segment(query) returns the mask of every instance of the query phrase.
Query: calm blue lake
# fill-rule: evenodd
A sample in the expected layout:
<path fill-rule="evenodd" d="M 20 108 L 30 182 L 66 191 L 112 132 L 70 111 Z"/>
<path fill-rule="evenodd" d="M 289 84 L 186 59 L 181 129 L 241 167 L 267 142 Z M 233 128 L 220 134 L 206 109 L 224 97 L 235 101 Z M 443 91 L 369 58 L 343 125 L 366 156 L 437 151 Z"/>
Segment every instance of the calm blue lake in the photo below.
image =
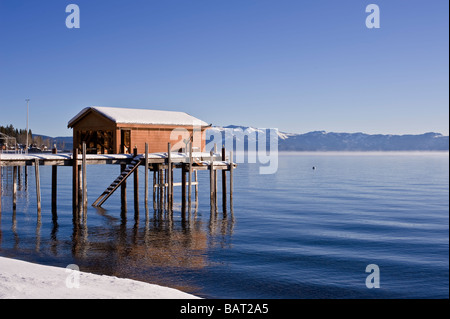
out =
<path fill-rule="evenodd" d="M 45 264 L 65 267 L 69 264 L 77 264 L 82 271 L 125 277 L 172 287 L 207 298 L 449 298 L 449 153 L 374 154 L 292 154 L 280 154 L 278 172 L 272 175 L 260 175 L 258 164 L 239 164 L 234 177 L 234 207 L 224 215 L 220 203 L 218 212 L 211 214 L 209 203 L 209 172 L 199 171 L 200 187 L 198 207 L 185 217 L 181 216 L 179 187 L 175 189 L 174 217 L 155 212 L 151 203 L 148 212 L 144 206 L 144 170 L 140 169 L 140 210 L 135 216 L 131 181 L 128 187 L 128 212 L 121 215 L 119 192 L 113 195 L 100 211 L 90 206 L 85 220 L 75 227 L 72 222 L 71 193 L 71 167 L 58 167 L 58 221 L 52 222 L 50 195 L 51 167 L 41 167 L 41 180 L 43 207 L 40 222 L 37 218 L 34 173 L 30 170 L 27 188 L 19 191 L 16 213 L 12 212 L 11 179 L 4 170 L 0 238 L 0 255 Z M 119 165 L 88 166 L 88 187 L 89 205 L 93 202 L 119 173 Z M 379 265 L 380 288 L 366 288 L 366 267 L 369 263 Z"/>

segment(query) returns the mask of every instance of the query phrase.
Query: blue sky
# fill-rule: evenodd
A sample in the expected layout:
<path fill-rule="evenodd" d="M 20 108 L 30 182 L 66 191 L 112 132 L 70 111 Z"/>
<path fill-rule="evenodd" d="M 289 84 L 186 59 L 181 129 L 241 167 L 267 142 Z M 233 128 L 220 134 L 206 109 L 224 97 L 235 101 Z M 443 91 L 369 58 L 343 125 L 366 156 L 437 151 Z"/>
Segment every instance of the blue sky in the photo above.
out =
<path fill-rule="evenodd" d="M 72 135 L 66 123 L 83 108 L 92 105 L 146 108 L 184 111 L 214 125 L 238 124 L 301 133 L 317 130 L 393 134 L 415 134 L 433 131 L 449 135 L 449 3 L 445 0 L 424 1 L 334 0 L 301 1 L 297 0 L 94 0 L 29 0 L 0 0 L 0 125 L 26 126 L 26 98 L 30 98 L 30 128 L 36 133 L 54 136 Z M 380 8 L 380 29 L 367 29 L 365 6 L 375 2 Z M 66 5 L 76 3 L 80 9 L 80 29 L 66 29 Z"/>

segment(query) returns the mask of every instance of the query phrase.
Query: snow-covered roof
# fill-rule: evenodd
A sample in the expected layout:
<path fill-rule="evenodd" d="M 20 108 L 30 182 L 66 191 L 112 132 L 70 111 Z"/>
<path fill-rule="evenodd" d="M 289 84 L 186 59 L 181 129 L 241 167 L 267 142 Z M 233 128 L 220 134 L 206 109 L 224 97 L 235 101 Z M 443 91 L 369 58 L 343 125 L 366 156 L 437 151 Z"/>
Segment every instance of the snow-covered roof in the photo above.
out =
<path fill-rule="evenodd" d="M 123 108 L 113 107 L 91 106 L 84 109 L 80 112 L 68 122 L 68 127 L 72 127 L 75 123 L 91 110 L 95 111 L 116 123 L 121 124 L 145 124 L 160 125 L 205 126 L 209 126 L 209 124 L 184 112 L 143 109 Z"/>

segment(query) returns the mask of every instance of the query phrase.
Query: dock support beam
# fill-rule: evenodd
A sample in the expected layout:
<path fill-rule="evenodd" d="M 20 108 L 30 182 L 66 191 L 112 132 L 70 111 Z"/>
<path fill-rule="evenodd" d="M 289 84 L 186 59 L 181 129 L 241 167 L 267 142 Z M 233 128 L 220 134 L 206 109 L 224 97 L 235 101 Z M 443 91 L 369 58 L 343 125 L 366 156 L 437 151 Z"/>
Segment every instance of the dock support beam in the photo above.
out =
<path fill-rule="evenodd" d="M 182 214 L 184 215 L 186 211 L 186 164 L 182 164 L 181 171 L 181 198 L 182 196 L 181 201 L 182 207 L 181 205 Z"/>
<path fill-rule="evenodd" d="M 192 143 L 192 139 L 189 144 L 189 156 L 188 182 L 188 205 L 189 213 L 191 210 L 191 202 L 192 184 L 192 173 L 193 159 L 192 150 L 193 148 Z"/>
<path fill-rule="evenodd" d="M 39 216 L 40 218 L 41 210 L 41 197 L 40 184 L 39 165 L 39 160 L 37 159 L 35 159 L 35 171 L 36 187 L 37 205 L 38 218 Z"/>
<path fill-rule="evenodd" d="M 196 170 L 194 171 L 195 179 L 195 200 L 197 206 L 198 204 L 198 171 Z"/>
<path fill-rule="evenodd" d="M 164 188 L 163 184 L 164 182 L 164 171 L 161 164 L 159 166 L 158 164 L 158 169 L 159 185 L 158 189 L 159 193 L 159 208 L 161 211 L 165 208 L 163 206 Z"/>
<path fill-rule="evenodd" d="M 78 149 L 74 147 L 73 151 L 72 176 L 72 201 L 73 215 L 73 219 L 74 221 L 78 221 L 79 201 L 78 203 L 79 191 L 79 187 L 78 160 Z"/>
<path fill-rule="evenodd" d="M 87 201 L 88 203 L 87 196 L 87 180 L 86 161 L 86 144 L 87 143 L 83 142 L 82 157 L 82 198 L 83 212 L 83 216 L 86 217 L 87 215 Z"/>
<path fill-rule="evenodd" d="M 230 197 L 230 211 L 234 210 L 233 209 L 233 172 L 234 168 L 233 159 L 233 151 L 230 151 L 230 156 L 229 160 L 230 168 L 230 191 L 229 189 Z"/>
<path fill-rule="evenodd" d="M 146 211 L 148 207 L 148 179 L 149 172 L 148 153 L 148 143 L 145 143 L 145 185 L 144 196 L 144 200 Z"/>
<path fill-rule="evenodd" d="M 121 187 L 121 213 L 124 214 L 126 213 L 127 209 L 127 180 L 123 181 L 120 187 Z M 126 164 L 120 164 L 120 172 L 123 172 L 126 168 Z"/>
<path fill-rule="evenodd" d="M 157 175 L 157 171 L 154 164 L 153 166 L 152 164 L 153 170 L 153 207 L 155 211 L 157 207 L 156 204 L 156 187 L 155 187 L 157 183 L 157 178 L 156 173 Z"/>
<path fill-rule="evenodd" d="M 226 214 L 227 200 L 227 189 L 226 174 L 226 170 L 223 169 L 222 172 L 222 200 L 223 212 L 224 216 Z M 222 161 L 226 162 L 226 154 L 225 147 L 222 147 Z"/>
<path fill-rule="evenodd" d="M 14 212 L 16 210 L 17 196 L 17 166 L 13 166 L 13 208 Z"/>
<path fill-rule="evenodd" d="M 136 168 L 133 174 L 134 180 L 134 202 L 135 214 L 135 218 L 139 213 L 139 167 L 136 167 Z M 137 148 L 135 147 L 133 151 L 133 154 L 135 158 L 137 155 Z"/>
<path fill-rule="evenodd" d="M 53 164 L 52 169 L 52 183 L 51 200 L 52 214 L 52 218 L 55 222 L 57 219 L 57 166 Z M 56 155 L 57 151 L 56 147 L 52 149 L 52 153 Z"/>
<path fill-rule="evenodd" d="M 171 151 L 171 143 L 168 143 L 168 156 L 167 163 L 168 161 L 168 166 L 167 173 L 168 171 L 167 180 L 167 186 L 168 184 L 167 191 L 167 197 L 168 211 L 172 213 L 173 205 L 173 197 L 172 180 L 172 176 L 173 172 L 172 168 Z"/>
<path fill-rule="evenodd" d="M 215 176 L 213 160 L 213 155 L 214 155 L 213 151 L 210 151 L 210 158 L 211 156 L 210 163 L 210 201 L 211 211 L 215 210 L 215 193 L 214 195 L 215 189 Z"/>

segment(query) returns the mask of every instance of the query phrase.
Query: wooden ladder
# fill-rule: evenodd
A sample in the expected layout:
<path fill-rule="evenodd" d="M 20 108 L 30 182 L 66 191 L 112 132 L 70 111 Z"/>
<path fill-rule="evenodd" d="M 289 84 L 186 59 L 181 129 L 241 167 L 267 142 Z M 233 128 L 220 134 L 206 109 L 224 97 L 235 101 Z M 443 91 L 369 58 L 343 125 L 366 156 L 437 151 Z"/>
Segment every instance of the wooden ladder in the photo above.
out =
<path fill-rule="evenodd" d="M 111 184 L 96 200 L 92 205 L 92 206 L 99 207 L 116 191 L 119 187 L 136 169 L 140 164 L 141 162 L 141 155 L 134 157 L 131 163 L 127 165 L 125 169 L 121 173 Z"/>

